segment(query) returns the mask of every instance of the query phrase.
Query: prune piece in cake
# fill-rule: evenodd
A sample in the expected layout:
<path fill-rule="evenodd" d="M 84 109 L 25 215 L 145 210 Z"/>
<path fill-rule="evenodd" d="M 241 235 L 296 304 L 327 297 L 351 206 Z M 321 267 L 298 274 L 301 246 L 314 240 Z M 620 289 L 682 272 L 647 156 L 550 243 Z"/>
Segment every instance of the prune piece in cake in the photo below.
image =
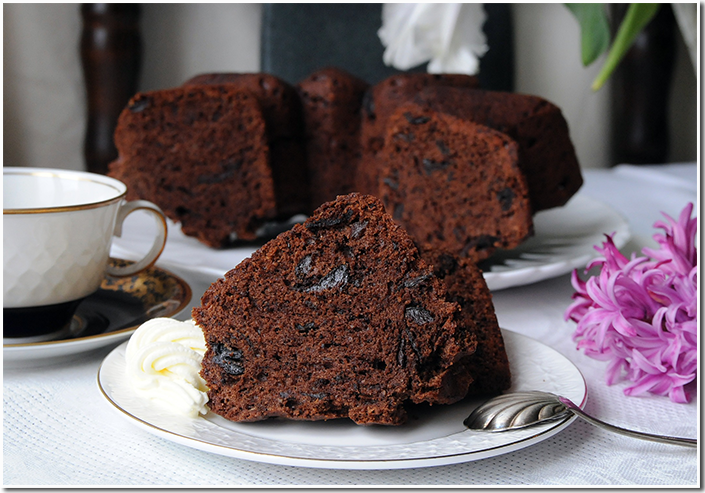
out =
<path fill-rule="evenodd" d="M 310 192 L 303 141 L 303 126 L 301 102 L 294 87 L 279 78 L 267 73 L 207 73 L 198 75 L 185 82 L 183 86 L 214 85 L 226 84 L 252 92 L 260 104 L 265 119 L 267 139 L 270 152 L 270 162 L 277 201 L 279 219 L 287 219 L 295 214 L 302 213 L 309 214 L 312 210 L 309 205 Z"/>
<path fill-rule="evenodd" d="M 235 349 L 228 348 L 223 344 L 216 344 L 213 348 L 213 363 L 221 367 L 226 374 L 235 376 L 244 373 L 244 367 L 242 363 L 242 351 Z"/>
<path fill-rule="evenodd" d="M 277 211 L 263 116 L 256 98 L 250 92 L 225 85 L 186 87 L 136 94 L 121 113 L 115 132 L 115 143 L 120 156 L 111 166 L 110 174 L 125 182 L 133 197 L 149 200 L 160 206 L 168 217 L 181 224 L 182 231 L 212 247 L 222 247 L 237 239 L 254 239 L 258 228 L 267 220 L 275 217 Z"/>
<path fill-rule="evenodd" d="M 391 220 L 379 199 L 352 193 L 321 206 L 307 222 L 279 235 L 210 286 L 193 312 L 194 319 L 203 330 L 207 346 L 201 373 L 209 388 L 210 410 L 233 421 L 254 421 L 274 417 L 307 420 L 349 418 L 359 424 L 400 424 L 406 420 L 406 403 L 448 404 L 464 398 L 474 378 L 467 370 L 476 348 L 476 336 L 460 323 L 459 304 L 447 300 L 444 285 L 422 259 L 408 234 Z M 239 350 L 235 362 L 242 373 L 235 376 L 222 362 L 223 347 Z"/>
<path fill-rule="evenodd" d="M 409 102 L 400 106 L 388 121 L 388 131 L 382 155 L 385 160 L 380 172 L 381 196 L 388 211 L 392 211 L 394 219 L 408 231 L 422 251 L 440 249 L 476 262 L 490 256 L 496 248 L 514 248 L 526 239 L 534 230 L 525 179 L 517 164 L 517 144 L 508 137 L 487 127 L 416 103 Z M 401 136 L 413 132 L 417 137 L 413 142 Z"/>
<path fill-rule="evenodd" d="M 563 205 L 576 193 L 583 183 L 580 167 L 569 134 L 567 123 L 558 107 L 546 100 L 536 96 L 475 89 L 462 89 L 447 87 L 428 87 L 415 96 L 414 101 L 425 104 L 431 108 L 482 124 L 506 134 L 518 143 L 519 166 L 526 177 L 533 213 L 546 209 Z M 506 202 L 511 196 L 505 193 L 503 197 Z"/>
<path fill-rule="evenodd" d="M 355 191 L 354 179 L 361 156 L 360 139 L 360 120 L 362 102 L 368 83 L 340 69 L 334 68 L 325 68 L 315 72 L 297 84 L 303 107 L 306 151 L 311 187 L 311 200 L 314 208 L 341 195 Z"/>

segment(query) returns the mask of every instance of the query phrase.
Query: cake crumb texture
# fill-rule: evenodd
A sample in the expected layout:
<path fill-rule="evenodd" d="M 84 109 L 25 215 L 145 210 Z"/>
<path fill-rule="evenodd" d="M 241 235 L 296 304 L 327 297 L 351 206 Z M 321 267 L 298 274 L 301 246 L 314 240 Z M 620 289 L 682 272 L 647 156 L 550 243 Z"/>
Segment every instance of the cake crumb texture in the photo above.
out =
<path fill-rule="evenodd" d="M 224 85 L 177 88 L 137 94 L 130 101 L 119 117 L 115 135 L 115 143 L 120 157 L 110 165 L 110 174 L 126 183 L 131 197 L 145 199 L 158 204 L 169 218 L 180 224 L 184 234 L 194 236 L 210 247 L 224 247 L 236 239 L 248 240 L 255 239 L 257 229 L 267 220 L 275 218 L 277 211 L 274 187 L 269 162 L 269 150 L 266 139 L 264 119 L 257 100 L 251 92 Z"/>
<path fill-rule="evenodd" d="M 517 246 L 533 233 L 533 222 L 525 177 L 518 167 L 518 146 L 512 139 L 485 126 L 410 101 L 401 105 L 388 120 L 388 131 L 382 153 L 383 162 L 380 173 L 380 191 L 385 206 L 395 220 L 409 232 L 421 250 L 442 250 L 476 262 L 488 257 L 498 248 L 510 249 Z"/>
<path fill-rule="evenodd" d="M 390 218 L 379 199 L 354 193 L 324 204 L 303 224 L 279 235 L 214 283 L 203 296 L 201 306 L 193 309 L 193 317 L 203 329 L 207 347 L 201 374 L 208 384 L 211 411 L 233 421 L 254 421 L 276 417 L 316 420 L 348 417 L 359 424 L 402 424 L 406 419 L 405 403 L 451 404 L 466 396 L 474 379 L 469 369 L 477 347 L 477 328 L 464 325 L 459 304 L 449 299 L 444 280 L 436 276 L 432 267 L 423 260 L 409 235 Z M 478 297 L 478 303 L 492 311 L 491 299 Z"/>

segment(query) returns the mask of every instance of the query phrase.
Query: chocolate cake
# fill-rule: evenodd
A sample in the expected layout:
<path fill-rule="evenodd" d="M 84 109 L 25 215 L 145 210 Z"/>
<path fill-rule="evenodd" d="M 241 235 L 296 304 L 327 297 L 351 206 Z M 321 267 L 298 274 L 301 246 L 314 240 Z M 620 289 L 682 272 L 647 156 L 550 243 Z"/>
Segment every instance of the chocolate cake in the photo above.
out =
<path fill-rule="evenodd" d="M 422 251 L 440 249 L 477 262 L 486 258 L 497 248 L 512 249 L 532 233 L 531 214 L 565 204 L 583 182 L 566 123 L 558 107 L 539 97 L 479 90 L 477 77 L 456 74 L 407 73 L 395 75 L 373 86 L 339 69 L 326 67 L 293 86 L 272 75 L 261 73 L 214 73 L 195 76 L 178 89 L 151 92 L 148 105 L 140 93 L 124 112 L 115 134 L 120 156 L 110 167 L 110 174 L 128 184 L 129 199 L 144 198 L 161 205 L 172 219 L 182 224 L 183 231 L 214 247 L 223 247 L 235 240 L 253 240 L 266 222 L 287 220 L 297 214 L 309 214 L 320 204 L 352 191 L 379 196 L 401 226 L 408 229 Z M 223 108 L 235 100 L 247 111 L 223 118 Z M 412 104 L 413 123 L 399 109 Z M 418 124 L 429 117 L 431 125 Z"/>
<path fill-rule="evenodd" d="M 411 99 L 424 88 L 440 86 L 445 87 L 470 88 L 479 88 L 479 81 L 477 77 L 459 74 L 402 73 L 391 76 L 375 85 L 366 91 L 362 112 L 361 144 L 363 152 L 363 158 L 359 167 L 356 182 L 356 190 L 362 193 L 377 195 L 379 183 L 378 175 L 381 164 L 379 154 L 382 149 L 387 128 L 387 120 L 399 105 Z"/>
<path fill-rule="evenodd" d="M 490 256 L 496 248 L 513 249 L 533 233 L 533 224 L 525 177 L 518 167 L 517 144 L 506 135 L 486 127 L 441 111 L 434 111 L 423 105 L 409 102 L 399 106 L 397 110 L 388 120 L 388 131 L 381 155 L 383 163 L 380 170 L 380 194 L 387 209 L 396 221 L 407 230 L 421 250 L 442 250 L 476 262 Z"/>
<path fill-rule="evenodd" d="M 297 85 L 303 108 L 307 162 L 309 171 L 312 207 L 314 208 L 341 195 L 355 191 L 354 179 L 361 156 L 360 143 L 360 128 L 361 106 L 367 83 L 342 70 L 334 68 L 326 68 L 312 74 Z"/>
<path fill-rule="evenodd" d="M 512 93 L 444 87 L 429 87 L 419 92 L 413 100 L 427 105 L 431 108 L 482 124 L 504 133 L 516 141 L 519 146 L 519 165 L 527 180 L 533 212 L 564 205 L 578 190 L 583 182 L 579 164 L 569 134 L 569 129 L 560 109 L 545 99 L 535 96 Z"/>
<path fill-rule="evenodd" d="M 469 330 L 463 323 L 459 303 L 448 301 L 444 283 L 452 285 L 450 269 L 441 281 L 420 255 L 407 233 L 393 222 L 378 199 L 354 193 L 324 204 L 305 222 L 271 240 L 215 283 L 204 293 L 201 306 L 193 309 L 193 319 L 202 327 L 207 347 L 200 372 L 209 387 L 210 410 L 233 421 L 254 421 L 274 417 L 307 420 L 317 420 L 348 417 L 359 424 L 400 424 L 406 420 L 405 403 L 451 404 L 466 396 L 474 377 L 469 371 L 482 324 L 497 324 L 487 311 L 492 309 L 487 293 L 476 296 L 468 291 L 462 303 L 480 315 Z M 474 309 L 469 303 L 471 299 L 478 303 Z"/>
<path fill-rule="evenodd" d="M 270 156 L 270 163 L 274 184 L 279 218 L 285 220 L 296 214 L 309 213 L 314 209 L 309 204 L 310 191 L 303 140 L 304 132 L 301 103 L 295 88 L 281 79 L 267 73 L 209 73 L 196 76 L 185 82 L 184 86 L 227 84 L 252 92 L 260 104 L 264 117 Z"/>
<path fill-rule="evenodd" d="M 153 202 L 160 206 L 168 217 L 181 224 L 182 231 L 213 247 L 225 246 L 236 239 L 255 239 L 258 226 L 277 215 L 275 192 L 270 169 L 264 119 L 257 100 L 252 93 L 227 85 L 185 87 L 137 94 L 130 101 L 119 117 L 115 133 L 115 143 L 120 157 L 111 164 L 109 174 L 125 182 L 134 195 Z"/>
<path fill-rule="evenodd" d="M 511 383 L 511 373 L 502 335 L 496 318 L 491 295 L 481 271 L 475 263 L 458 258 L 445 252 L 437 251 L 428 251 L 421 256 L 432 268 L 435 276 L 443 282 L 447 294 L 446 300 L 458 303 L 461 308 L 458 323 L 475 336 L 478 342 L 476 351 L 472 358 L 468 358 L 466 371 L 475 378 L 469 388 L 468 396 L 496 394 L 509 388 Z"/>

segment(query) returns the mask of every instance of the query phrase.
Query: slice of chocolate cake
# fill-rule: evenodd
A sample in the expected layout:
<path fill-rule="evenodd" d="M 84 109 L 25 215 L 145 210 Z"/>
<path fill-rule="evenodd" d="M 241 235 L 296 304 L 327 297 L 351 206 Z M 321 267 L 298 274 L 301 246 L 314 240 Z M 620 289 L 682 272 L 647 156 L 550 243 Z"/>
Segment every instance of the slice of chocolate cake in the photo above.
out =
<path fill-rule="evenodd" d="M 161 207 L 168 217 L 181 224 L 182 231 L 212 247 L 222 247 L 237 239 L 254 239 L 258 228 L 267 220 L 275 217 L 277 212 L 263 116 L 256 98 L 250 93 L 230 85 L 186 87 L 136 94 L 121 113 L 115 132 L 115 143 L 120 157 L 110 166 L 110 174 L 126 183 L 133 196 L 152 201 Z"/>
<path fill-rule="evenodd" d="M 526 177 L 533 213 L 543 210 L 564 205 L 578 190 L 583 182 L 580 167 L 569 134 L 567 123 L 559 108 L 545 99 L 536 96 L 512 93 L 443 87 L 427 87 L 415 96 L 414 101 L 427 104 L 432 109 L 446 112 L 484 125 L 506 134 L 518 143 L 519 166 Z"/>
<path fill-rule="evenodd" d="M 334 68 L 325 68 L 312 74 L 297 85 L 302 102 L 304 117 L 306 152 L 309 172 L 312 204 L 314 208 L 341 195 L 355 191 L 354 179 L 361 156 L 360 141 L 360 113 L 363 96 L 368 87 L 367 83 L 342 70 Z"/>
<path fill-rule="evenodd" d="M 278 77 L 265 73 L 208 73 L 198 75 L 185 82 L 184 86 L 226 84 L 252 92 L 260 104 L 265 120 L 268 145 L 270 150 L 270 162 L 277 201 L 279 219 L 285 220 L 296 214 L 302 213 L 307 214 L 313 210 L 309 204 L 309 184 L 303 140 L 304 128 L 301 103 L 295 88 Z"/>
<path fill-rule="evenodd" d="M 307 420 L 318 420 L 347 417 L 360 424 L 400 424 L 406 420 L 405 403 L 452 403 L 464 398 L 474 378 L 468 370 L 476 348 L 476 335 L 462 324 L 459 304 L 447 301 L 444 285 L 420 256 L 409 235 L 391 220 L 378 199 L 353 193 L 323 205 L 305 223 L 277 236 L 215 283 L 204 293 L 201 306 L 193 309 L 193 319 L 202 327 L 207 346 L 201 373 L 209 389 L 209 408 L 214 412 L 233 421 L 254 421 L 274 417 Z M 487 304 L 487 298 L 478 298 L 478 304 Z"/>
<path fill-rule="evenodd" d="M 387 129 L 387 120 L 396 110 L 399 105 L 413 98 L 420 91 L 428 87 L 479 88 L 479 81 L 477 77 L 461 74 L 400 73 L 389 77 L 369 88 L 365 95 L 362 111 L 361 143 L 363 158 L 358 168 L 356 179 L 356 191 L 379 196 L 379 171 L 381 164 L 379 154 L 382 150 Z"/>
<path fill-rule="evenodd" d="M 419 104 L 409 102 L 401 105 L 388 121 L 388 131 L 382 153 L 383 163 L 380 172 L 380 190 L 384 204 L 395 220 L 409 232 L 421 250 L 442 250 L 476 262 L 490 256 L 496 248 L 515 248 L 533 232 L 533 223 L 525 179 L 517 164 L 517 144 L 505 135 L 486 127 Z"/>

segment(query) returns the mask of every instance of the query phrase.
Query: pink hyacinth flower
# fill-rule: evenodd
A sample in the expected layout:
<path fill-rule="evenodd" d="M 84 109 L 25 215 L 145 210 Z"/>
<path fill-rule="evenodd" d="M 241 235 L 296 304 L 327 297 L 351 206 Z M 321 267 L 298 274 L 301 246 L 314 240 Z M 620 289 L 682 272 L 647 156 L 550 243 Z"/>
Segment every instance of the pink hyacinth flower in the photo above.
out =
<path fill-rule="evenodd" d="M 681 213 L 677 221 L 665 214 L 666 221 L 657 221 L 653 227 L 663 229 L 665 234 L 655 234 L 654 238 L 659 245 L 658 249 L 643 248 L 641 257 L 633 253 L 630 259 L 620 253 L 614 243 L 611 235 L 606 235 L 606 242 L 594 248 L 602 255 L 587 265 L 586 274 L 592 267 L 600 267 L 600 273 L 583 281 L 575 270 L 572 274 L 571 282 L 575 290 L 572 303 L 565 312 L 565 318 L 578 323 L 573 337 L 579 348 L 592 358 L 607 361 L 606 382 L 610 385 L 625 378 L 633 383 L 623 391 L 628 396 L 640 395 L 646 392 L 658 395 L 668 395 L 673 402 L 688 402 L 690 398 L 683 387 L 695 379 L 697 370 L 697 251 L 695 243 L 697 219 L 691 217 L 694 204 L 688 204 Z"/>

